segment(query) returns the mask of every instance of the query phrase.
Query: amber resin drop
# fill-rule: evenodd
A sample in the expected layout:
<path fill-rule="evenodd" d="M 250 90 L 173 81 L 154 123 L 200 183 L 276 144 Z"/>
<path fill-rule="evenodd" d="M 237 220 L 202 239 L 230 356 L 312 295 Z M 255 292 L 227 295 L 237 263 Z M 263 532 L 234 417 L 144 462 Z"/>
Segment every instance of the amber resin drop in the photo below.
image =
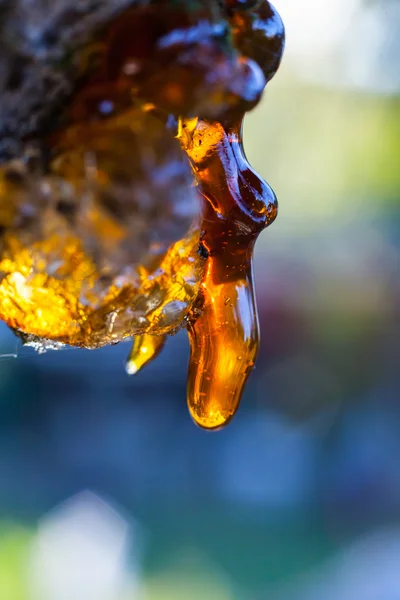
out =
<path fill-rule="evenodd" d="M 98 53 L 95 67 L 83 67 L 84 77 L 54 130 L 41 141 L 49 149 L 46 163 L 35 160 L 35 144 L 28 141 L 23 156 L 0 167 L 0 317 L 28 342 L 42 347 L 61 344 L 92 348 L 135 337 L 126 368 L 133 375 L 160 353 L 168 335 L 186 326 L 191 344 L 187 399 L 191 416 L 201 428 L 217 429 L 229 422 L 237 409 L 247 379 L 257 358 L 259 336 L 251 258 L 258 234 L 276 218 L 277 204 L 273 191 L 250 167 L 243 151 L 242 126 L 244 114 L 258 102 L 264 88 L 279 66 L 284 44 L 284 29 L 278 14 L 267 0 L 209 0 L 192 6 L 184 0 L 172 4 L 155 0 L 148 4 L 126 10 L 100 33 L 101 37 L 81 50 L 81 61 L 85 66 L 93 47 Z"/>
<path fill-rule="evenodd" d="M 195 122 L 185 123 L 182 132 L 182 139 L 192 163 L 204 198 L 204 205 L 202 229 L 202 242 L 209 256 L 206 271 L 202 281 L 199 297 L 188 328 L 191 348 L 188 388 L 188 403 L 191 414 L 196 423 L 205 428 L 214 429 L 226 424 L 232 417 L 237 409 L 246 380 L 254 365 L 257 354 L 259 337 L 252 268 L 252 257 L 254 244 L 259 233 L 276 218 L 277 210 L 276 198 L 269 186 L 252 171 L 244 155 L 241 137 L 241 122 L 234 124 L 228 129 L 217 123 Z"/>

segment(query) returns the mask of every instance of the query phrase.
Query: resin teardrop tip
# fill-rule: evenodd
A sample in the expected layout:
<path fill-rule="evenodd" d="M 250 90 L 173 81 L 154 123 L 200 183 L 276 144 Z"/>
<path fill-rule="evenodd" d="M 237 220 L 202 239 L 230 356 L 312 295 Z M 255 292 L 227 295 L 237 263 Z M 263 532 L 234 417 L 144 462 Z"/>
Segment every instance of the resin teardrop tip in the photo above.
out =
<path fill-rule="evenodd" d="M 125 368 L 128 375 L 135 375 L 156 358 L 162 350 L 166 340 L 166 336 L 161 335 L 159 336 L 155 336 L 144 334 L 141 336 L 136 336 L 134 340 L 131 352 L 125 364 Z"/>
<path fill-rule="evenodd" d="M 137 363 L 133 360 L 128 359 L 125 364 L 125 367 L 126 373 L 130 376 L 136 375 L 140 370 L 140 367 L 136 364 Z"/>
<path fill-rule="evenodd" d="M 226 416 L 218 412 L 214 413 L 210 413 L 206 415 L 200 415 L 195 412 L 191 406 L 189 406 L 189 412 L 191 417 L 193 421 L 200 429 L 208 431 L 216 432 L 221 430 L 225 428 L 230 422 L 233 418 L 235 414 L 231 414 Z"/>

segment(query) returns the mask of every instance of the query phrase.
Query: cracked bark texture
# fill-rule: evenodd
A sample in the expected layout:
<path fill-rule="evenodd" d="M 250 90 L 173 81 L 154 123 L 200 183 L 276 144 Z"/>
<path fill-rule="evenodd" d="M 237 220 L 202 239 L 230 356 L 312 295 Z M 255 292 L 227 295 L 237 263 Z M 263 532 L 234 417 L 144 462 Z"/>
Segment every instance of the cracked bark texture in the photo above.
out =
<path fill-rule="evenodd" d="M 75 53 L 117 14 L 130 6 L 149 4 L 143 0 L 0 0 L 0 162 L 6 161 L 21 154 L 21 140 L 28 138 L 40 138 L 49 126 L 54 118 L 73 92 L 79 75 Z"/>

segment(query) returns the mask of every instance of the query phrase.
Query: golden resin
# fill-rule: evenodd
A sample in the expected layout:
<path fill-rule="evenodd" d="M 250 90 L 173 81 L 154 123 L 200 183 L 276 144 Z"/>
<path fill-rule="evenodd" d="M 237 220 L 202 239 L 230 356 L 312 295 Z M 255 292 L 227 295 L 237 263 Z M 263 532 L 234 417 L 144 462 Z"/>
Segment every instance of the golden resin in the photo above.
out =
<path fill-rule="evenodd" d="M 197 295 L 206 260 L 198 254 L 200 233 L 197 225 L 189 228 L 181 239 L 164 248 L 160 242 L 140 241 L 135 239 L 137 221 L 143 218 L 143 212 L 134 213 L 132 219 L 135 225 L 132 241 L 125 212 L 119 220 L 101 200 L 104 194 L 126 192 L 125 171 L 119 167 L 119 160 L 124 160 L 126 149 L 122 142 L 130 144 L 134 153 L 134 134 L 142 133 L 144 122 L 149 137 L 149 127 L 159 122 L 137 109 L 105 122 L 71 127 L 57 139 L 58 155 L 51 165 L 51 174 L 21 184 L 14 170 L 3 171 L 0 188 L 0 223 L 4 230 L 1 240 L 0 267 L 0 317 L 11 327 L 32 337 L 80 347 L 93 348 L 120 341 L 127 337 L 144 334 L 164 335 L 182 326 Z M 70 198 L 64 189 L 63 196 L 58 188 L 69 185 L 76 206 L 67 205 Z M 170 149 L 181 153 L 179 144 L 170 136 L 175 145 Z M 143 174 L 132 175 L 135 185 Z M 127 191 L 136 190 L 129 179 Z M 165 219 L 179 219 L 166 213 Z M 86 158 L 95 155 L 95 164 Z M 174 162 L 174 174 L 180 175 Z M 72 223 L 71 211 L 76 212 Z M 162 180 L 160 193 L 164 194 Z M 164 133 L 164 127 L 160 122 L 159 126 Z"/>
<path fill-rule="evenodd" d="M 136 280 L 126 284 L 121 288 L 111 285 L 102 299 L 95 297 L 91 305 L 81 299 L 82 278 L 94 284 L 99 275 L 95 270 L 76 239 L 61 239 L 55 235 L 37 246 L 27 248 L 11 237 L 5 240 L 6 250 L 4 258 L 0 262 L 0 268 L 4 274 L 0 287 L 0 316 L 10 327 L 33 336 L 79 347 L 94 348 L 117 342 L 133 335 L 148 333 L 160 335 L 181 327 L 197 295 L 204 262 L 197 254 L 199 234 L 195 232 L 171 247 L 155 273 L 144 270 Z M 45 270 L 48 265 L 43 258 L 43 271 L 32 275 L 33 257 L 36 253 L 47 256 L 62 246 L 63 280 L 48 275 Z"/>
<path fill-rule="evenodd" d="M 235 414 L 247 379 L 254 365 L 257 354 L 259 336 L 252 267 L 253 247 L 258 234 L 275 219 L 277 212 L 276 198 L 269 186 L 252 171 L 244 155 L 241 136 L 241 120 L 223 128 L 222 124 L 191 121 L 182 126 L 181 139 L 187 151 L 204 198 L 202 233 L 202 242 L 209 255 L 206 271 L 201 284 L 199 303 L 188 328 L 191 350 L 188 386 L 188 403 L 191 414 L 196 423 L 205 428 L 214 429 L 225 425 Z"/>
<path fill-rule="evenodd" d="M 134 343 L 126 364 L 126 370 L 129 375 L 133 375 L 139 372 L 144 366 L 157 357 L 164 347 L 166 340 L 166 336 L 160 335 L 153 335 L 146 334 L 135 337 Z"/>
<path fill-rule="evenodd" d="M 283 48 L 283 26 L 274 8 L 264 0 L 249 1 L 227 0 L 225 10 L 238 54 L 227 64 L 220 60 L 219 67 L 233 86 L 224 97 L 221 87 L 214 87 L 209 109 L 201 117 L 175 119 L 179 108 L 188 115 L 195 95 L 199 106 L 203 106 L 201 78 L 192 91 L 182 74 L 199 75 L 179 62 L 180 45 L 161 51 L 157 39 L 160 20 L 148 40 L 150 60 L 134 63 L 131 58 L 143 46 L 128 32 L 139 28 L 142 35 L 157 13 L 153 6 L 138 13 L 129 10 L 105 36 L 101 69 L 75 96 L 68 114 L 69 124 L 50 139 L 54 154 L 48 174 L 30 180 L 29 191 L 14 173 L 0 172 L 0 319 L 35 343 L 47 340 L 91 349 L 136 335 L 126 366 L 128 374 L 135 374 L 161 352 L 167 336 L 186 326 L 191 346 L 187 398 L 191 417 L 201 427 L 214 430 L 228 423 L 236 412 L 246 382 L 257 357 L 259 335 L 252 266 L 254 244 L 259 233 L 275 219 L 277 212 L 276 198 L 270 187 L 252 170 L 244 154 L 241 131 L 244 114 L 255 103 L 261 89 L 277 70 Z M 165 224 L 178 222 L 182 214 L 167 197 L 172 187 L 177 198 L 186 188 L 186 204 L 194 193 L 201 205 L 185 231 L 183 217 L 177 238 L 153 241 L 147 234 L 157 219 L 157 232 Z M 141 198 L 154 183 L 153 195 L 164 195 L 141 228 Z M 238 80 L 228 78 L 232 64 L 251 77 L 243 80 L 238 96 Z M 164 182 L 173 160 L 180 185 Z M 193 183 L 185 188 L 186 172 L 174 144 L 188 163 Z M 208 49 L 203 42 L 202 69 L 218 40 L 213 38 Z M 165 59 L 169 68 L 160 79 L 154 67 Z M 106 118 L 96 113 L 99 102 L 112 116 Z M 138 202 L 129 208 L 130 189 Z M 147 138 L 151 138 L 151 149 L 144 148 Z M 145 168 L 150 158 L 154 163 L 150 171 Z M 191 36 L 179 38 L 181 46 Z M 191 46 L 190 60 L 197 58 Z M 131 220 L 137 238 L 131 236 Z M 161 128 L 171 136 L 162 138 Z"/>

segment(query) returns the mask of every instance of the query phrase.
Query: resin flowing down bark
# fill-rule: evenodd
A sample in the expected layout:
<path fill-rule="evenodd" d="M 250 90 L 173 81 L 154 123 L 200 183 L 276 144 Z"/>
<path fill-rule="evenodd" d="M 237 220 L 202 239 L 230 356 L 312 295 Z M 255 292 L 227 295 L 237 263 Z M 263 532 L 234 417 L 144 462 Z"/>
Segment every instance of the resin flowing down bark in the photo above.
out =
<path fill-rule="evenodd" d="M 82 35 L 76 12 L 67 13 L 64 0 L 57 0 L 48 15 L 49 28 L 66 16 L 73 35 L 50 41 L 40 18 L 35 42 L 26 36 L 33 26 L 19 30 L 14 11 L 3 13 L 14 24 L 7 30 L 0 23 L 0 46 L 6 39 L 7 53 L 0 59 L 0 88 L 6 81 L 6 92 L 0 100 L 0 317 L 26 342 L 42 350 L 66 344 L 92 349 L 134 336 L 133 347 L 126 365 L 127 372 L 134 375 L 161 352 L 167 336 L 186 326 L 191 347 L 187 397 L 190 413 L 199 426 L 214 430 L 228 423 L 237 409 L 246 382 L 256 360 L 259 336 L 252 266 L 253 247 L 260 232 L 276 219 L 277 205 L 273 191 L 251 168 L 243 151 L 242 124 L 245 113 L 259 102 L 265 86 L 279 68 L 284 45 L 284 28 L 278 14 L 267 0 L 155 0 L 132 2 L 122 0 L 98 3 L 98 11 L 83 10 L 88 35 Z M 71 87 L 60 96 L 40 118 L 19 100 L 33 79 L 39 85 L 47 64 L 55 74 L 67 52 Z M 1 76 L 4 57 L 7 65 L 16 54 L 16 40 L 26 48 L 20 82 Z M 36 4 L 17 0 L 18 11 Z M 41 106 L 48 106 L 44 92 Z"/>

